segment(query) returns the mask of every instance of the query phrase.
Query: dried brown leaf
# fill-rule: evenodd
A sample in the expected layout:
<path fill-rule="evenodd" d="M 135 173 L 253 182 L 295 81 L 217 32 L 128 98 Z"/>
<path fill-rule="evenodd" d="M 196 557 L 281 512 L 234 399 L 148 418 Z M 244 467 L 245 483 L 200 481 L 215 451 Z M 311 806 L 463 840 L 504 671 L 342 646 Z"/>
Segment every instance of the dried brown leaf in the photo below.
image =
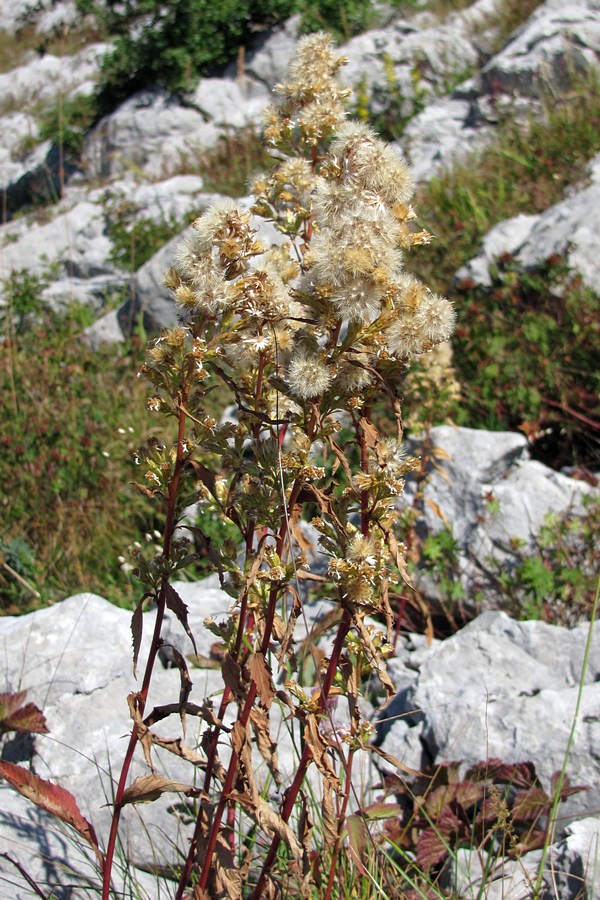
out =
<path fill-rule="evenodd" d="M 260 699 L 266 709 L 270 708 L 275 692 L 272 682 L 272 677 L 270 668 L 265 657 L 261 652 L 258 651 L 253 654 L 250 664 L 250 673 L 251 679 L 255 682 Z"/>
<path fill-rule="evenodd" d="M 251 710 L 250 719 L 256 739 L 257 746 L 271 773 L 275 782 L 279 786 L 282 782 L 282 778 L 278 767 L 277 748 L 277 744 L 271 736 L 268 717 L 264 710 L 255 707 Z"/>
<path fill-rule="evenodd" d="M 323 780 L 322 818 L 321 825 L 324 846 L 334 847 L 338 837 L 338 830 L 337 819 L 334 812 L 333 797 L 333 790 L 329 780 Z"/>
<path fill-rule="evenodd" d="M 128 695 L 127 700 L 131 717 L 134 723 L 134 729 L 139 740 L 142 745 L 145 761 L 149 768 L 154 772 L 154 766 L 152 760 L 152 734 L 144 721 L 142 722 L 140 706 L 142 699 L 140 693 L 133 692 Z"/>
<path fill-rule="evenodd" d="M 234 696 L 238 701 L 242 701 L 246 698 L 247 689 L 242 678 L 242 671 L 240 666 L 228 650 L 224 655 L 221 666 L 223 679 L 226 686 L 230 689 Z"/>
<path fill-rule="evenodd" d="M 162 586 L 165 592 L 165 600 L 167 608 L 171 610 L 176 616 L 190 639 L 194 648 L 194 652 L 197 653 L 197 649 L 194 637 L 191 631 L 188 620 L 188 608 L 182 599 L 169 582 L 165 581 Z"/>
<path fill-rule="evenodd" d="M 328 746 L 319 728 L 317 719 L 314 714 L 309 714 L 306 718 L 304 737 L 316 765 L 319 770 L 323 775 L 326 781 L 334 789 L 338 791 L 340 787 L 338 777 L 330 758 L 328 750 Z"/>
<path fill-rule="evenodd" d="M 122 805 L 152 802 L 165 793 L 182 793 L 188 796 L 198 797 L 202 795 L 201 788 L 167 779 L 155 773 L 146 775 L 137 777 L 125 791 L 122 800 Z"/>
<path fill-rule="evenodd" d="M 362 650 L 364 651 L 369 663 L 379 680 L 386 693 L 387 701 L 396 695 L 396 689 L 387 672 L 385 660 L 380 651 L 374 644 L 370 634 L 360 616 L 354 616 L 354 624 L 361 639 Z"/>

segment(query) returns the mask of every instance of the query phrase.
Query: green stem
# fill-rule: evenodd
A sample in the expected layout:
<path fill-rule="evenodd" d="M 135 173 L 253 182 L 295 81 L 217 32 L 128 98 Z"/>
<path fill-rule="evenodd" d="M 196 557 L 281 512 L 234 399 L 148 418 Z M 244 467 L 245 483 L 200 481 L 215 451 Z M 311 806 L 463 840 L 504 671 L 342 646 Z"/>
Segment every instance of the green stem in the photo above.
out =
<path fill-rule="evenodd" d="M 576 704 L 570 732 L 562 766 L 554 792 L 553 801 L 546 831 L 545 839 L 533 893 L 534 900 L 540 897 L 543 880 L 545 863 L 554 835 L 557 817 L 558 807 L 561 801 L 561 794 L 565 779 L 568 762 L 573 746 L 577 724 L 579 719 L 585 684 L 585 678 L 589 663 L 591 652 L 600 591 L 600 578 L 599 576 L 592 607 L 586 645 L 583 659 Z"/>

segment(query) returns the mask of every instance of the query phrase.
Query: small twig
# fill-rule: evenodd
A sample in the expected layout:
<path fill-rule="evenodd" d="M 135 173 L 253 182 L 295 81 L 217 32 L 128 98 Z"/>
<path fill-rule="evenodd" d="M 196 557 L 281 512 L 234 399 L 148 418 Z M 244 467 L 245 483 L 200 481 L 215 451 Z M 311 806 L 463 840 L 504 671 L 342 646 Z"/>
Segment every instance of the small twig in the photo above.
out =
<path fill-rule="evenodd" d="M 37 599 L 41 599 L 41 594 L 24 578 L 17 572 L 7 563 L 3 560 L 0 560 L 0 565 L 8 571 L 10 575 L 31 592 Z"/>

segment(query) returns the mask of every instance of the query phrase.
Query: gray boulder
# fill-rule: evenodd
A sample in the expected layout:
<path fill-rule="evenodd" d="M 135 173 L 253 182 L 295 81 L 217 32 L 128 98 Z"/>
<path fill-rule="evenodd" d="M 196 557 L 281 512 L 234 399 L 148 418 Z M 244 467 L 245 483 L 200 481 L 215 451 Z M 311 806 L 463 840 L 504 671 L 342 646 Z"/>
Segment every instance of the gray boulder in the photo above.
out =
<path fill-rule="evenodd" d="M 465 611 L 474 612 L 477 597 L 481 595 L 485 606 L 498 605 L 501 601 L 488 574 L 495 566 L 510 570 L 518 559 L 514 549 L 515 541 L 525 550 L 534 550 L 536 537 L 548 514 L 580 509 L 582 497 L 593 489 L 586 483 L 569 477 L 529 458 L 526 439 L 522 434 L 482 431 L 451 426 L 439 426 L 430 430 L 434 457 L 429 461 L 419 528 L 421 539 L 450 527 L 458 547 L 458 574 L 465 593 Z M 422 593 L 432 601 L 445 600 L 439 588 L 427 574 L 421 571 L 416 574 L 415 581 Z M 410 506 L 414 502 L 415 482 L 409 478 L 401 503 Z M 422 439 L 414 439 L 410 450 L 417 455 L 421 452 Z"/>
<path fill-rule="evenodd" d="M 262 110 L 271 100 L 270 94 L 260 83 L 249 77 L 235 81 L 224 78 L 206 78 L 201 80 L 193 93 L 186 97 L 184 104 L 162 89 L 143 90 L 126 101 L 114 112 L 102 119 L 88 135 L 84 150 L 84 159 L 89 175 L 105 178 L 117 176 L 131 169 L 141 169 L 149 178 L 163 178 L 176 173 L 193 161 L 195 155 L 215 145 L 220 137 L 229 131 L 258 121 Z"/>
<path fill-rule="evenodd" d="M 83 89 L 88 90 L 98 74 L 100 61 L 111 45 L 101 43 L 89 45 L 70 57 L 60 57 L 49 54 L 34 57 L 23 65 L 11 71 L 0 74 L 0 93 L 5 108 L 10 106 L 14 109 L 23 110 L 41 102 L 48 104 L 57 103 L 61 97 L 64 99 Z"/>
<path fill-rule="evenodd" d="M 112 245 L 106 233 L 103 210 L 97 205 L 83 199 L 70 208 L 64 203 L 59 212 L 50 222 L 34 222 L 24 231 L 11 229 L 7 233 L 18 233 L 17 239 L 5 244 L 0 261 L 0 279 L 4 279 L 14 270 L 28 269 L 31 274 L 42 276 L 52 267 L 58 270 L 58 275 L 86 278 L 115 273 L 116 267 L 109 262 Z"/>
<path fill-rule="evenodd" d="M 452 760 L 464 762 L 465 767 L 490 758 L 498 758 L 508 763 L 532 761 L 545 789 L 550 792 L 551 776 L 562 767 L 575 711 L 589 624 L 570 630 L 536 621 L 517 622 L 502 612 L 486 612 L 449 639 L 424 649 L 403 638 L 389 671 L 400 692 L 383 711 L 380 732 L 381 746 L 415 769 Z M 589 790 L 571 796 L 561 807 L 561 828 L 570 819 L 596 814 L 600 798 L 600 761 L 596 750 L 600 736 L 600 725 L 596 711 L 600 698 L 600 625 L 595 625 L 589 664 L 584 681 L 581 710 L 566 772 L 573 784 L 589 786 Z"/>
<path fill-rule="evenodd" d="M 410 121 L 400 142 L 401 148 L 411 163 L 417 180 L 426 180 L 457 163 L 463 162 L 473 150 L 480 150 L 493 136 L 493 128 L 503 110 L 518 118 L 533 113 L 539 104 L 539 92 L 542 85 L 564 86 L 575 72 L 584 74 L 597 67 L 600 48 L 600 23 L 596 1 L 580 0 L 565 5 L 561 0 L 546 0 L 519 29 L 511 35 L 504 48 L 484 65 L 475 76 L 456 87 L 452 93 L 430 103 Z M 485 23 L 485 19 L 497 4 L 476 3 L 462 14 L 463 29 L 471 29 L 472 53 L 477 49 L 485 55 L 485 32 L 479 39 L 473 36 Z"/>
<path fill-rule="evenodd" d="M 520 215 L 496 225 L 485 238 L 480 253 L 457 272 L 457 280 L 471 280 L 480 285 L 492 285 L 492 270 L 498 257 L 508 254 L 514 257 L 516 263 L 526 269 L 532 269 L 555 255 L 563 256 L 570 270 L 579 273 L 586 284 L 596 292 L 600 292 L 600 155 L 590 163 L 591 185 L 571 193 L 563 200 L 538 215 Z"/>
<path fill-rule="evenodd" d="M 535 96 L 541 83 L 558 87 L 566 87 L 574 73 L 585 74 L 598 65 L 598 55 L 600 51 L 600 8 L 596 0 L 571 0 L 567 4 L 561 0 L 546 0 L 511 37 L 507 46 L 488 63 L 481 72 L 480 81 L 484 93 L 492 91 L 529 96 Z"/>
<path fill-rule="evenodd" d="M 81 594 L 23 618 L 0 618 L 0 664 L 4 677 L 2 691 L 28 690 L 27 700 L 43 708 L 50 734 L 23 739 L 5 736 L 0 744 L 3 760 L 31 767 L 36 774 L 63 786 L 75 796 L 82 812 L 94 826 L 102 846 L 106 842 L 111 815 L 110 807 L 131 727 L 127 703 L 128 693 L 139 689 L 156 613 L 145 612 L 138 681 L 132 677 L 130 613 L 115 607 L 93 594 Z M 92 855 L 62 826 L 0 781 L 0 842 L 33 878 L 59 898 L 97 896 L 98 878 Z M 124 854 L 116 861 L 115 886 L 130 890 L 130 881 L 139 881 L 139 897 L 150 900 L 173 893 L 173 886 L 160 876 L 160 867 L 181 862 L 177 849 L 187 847 L 194 823 L 183 797 L 168 793 L 152 804 L 125 807 L 120 832 Z M 209 697 L 217 708 L 223 685 L 220 669 L 207 665 L 215 638 L 204 625 L 204 618 L 222 619 L 233 602 L 213 577 L 198 584 L 177 583 L 173 585 L 189 609 L 189 621 L 195 636 L 198 653 L 206 660 L 203 668 L 189 668 L 193 686 L 190 701 L 200 704 Z M 179 671 L 171 666 L 170 644 L 186 655 L 193 651 L 191 642 L 169 612 L 163 631 L 166 642 L 154 672 L 147 711 L 160 704 L 178 700 L 180 687 Z M 285 786 L 291 782 L 297 763 L 297 751 L 282 716 L 274 715 L 273 731 Z M 0 899 L 28 898 L 35 896 L 15 867 L 0 857 Z M 159 773 L 187 784 L 202 778 L 191 765 L 166 752 L 157 751 L 155 757 Z M 375 783 L 369 753 L 358 754 L 354 771 L 358 793 Z M 181 727 L 176 716 L 160 723 L 155 729 L 162 736 L 181 737 Z M 148 771 L 139 752 L 132 767 L 129 781 Z M 198 737 L 192 716 L 188 718 L 186 742 L 194 748 Z M 265 763 L 257 755 L 254 770 L 259 783 L 266 779 Z"/>

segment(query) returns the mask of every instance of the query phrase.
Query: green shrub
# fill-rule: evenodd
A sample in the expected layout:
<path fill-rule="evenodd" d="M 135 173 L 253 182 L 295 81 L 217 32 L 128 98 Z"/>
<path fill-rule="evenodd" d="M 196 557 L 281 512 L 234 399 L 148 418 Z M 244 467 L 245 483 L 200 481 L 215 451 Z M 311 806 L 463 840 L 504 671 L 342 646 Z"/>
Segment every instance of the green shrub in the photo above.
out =
<path fill-rule="evenodd" d="M 59 99 L 54 106 L 44 113 L 40 126 L 40 139 L 49 140 L 61 147 L 66 158 L 72 162 L 78 162 L 86 133 L 92 125 L 96 117 L 95 100 L 91 95 L 79 94 L 71 98 Z"/>
<path fill-rule="evenodd" d="M 105 5 L 88 0 L 77 0 L 80 13 L 94 12 L 106 30 L 117 35 L 115 48 L 103 61 L 97 98 L 99 113 L 108 112 L 135 91 L 151 84 L 157 84 L 172 92 L 190 91 L 199 76 L 213 75 L 234 59 L 240 47 L 248 44 L 258 33 L 296 13 L 302 16 L 302 29 L 307 32 L 326 28 L 345 40 L 374 22 L 375 10 L 371 0 L 318 0 L 314 4 L 304 0 L 224 0 L 216 4 L 208 0 L 177 0 L 166 5 L 153 0 L 138 0 L 124 5 L 110 0 Z"/>

